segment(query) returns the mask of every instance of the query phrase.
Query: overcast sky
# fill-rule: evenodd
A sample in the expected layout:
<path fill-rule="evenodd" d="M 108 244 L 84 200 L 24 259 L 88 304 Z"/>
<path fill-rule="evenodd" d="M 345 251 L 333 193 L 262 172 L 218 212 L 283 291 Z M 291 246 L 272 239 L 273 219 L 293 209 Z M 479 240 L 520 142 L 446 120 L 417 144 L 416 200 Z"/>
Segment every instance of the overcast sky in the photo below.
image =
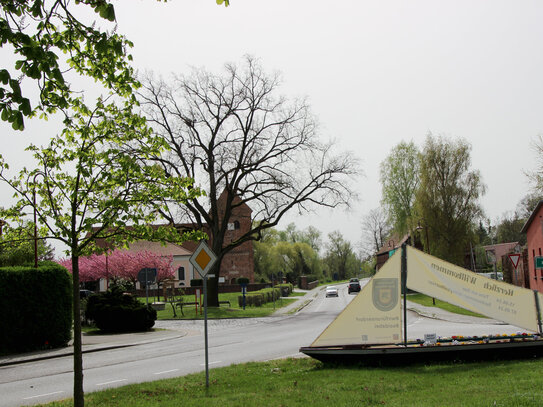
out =
<path fill-rule="evenodd" d="M 166 77 L 171 73 L 186 73 L 192 65 L 218 72 L 226 62 L 240 62 L 244 53 L 258 57 L 267 71 L 282 71 L 284 82 L 280 92 L 288 97 L 307 96 L 320 123 L 323 138 L 335 138 L 342 148 L 353 151 L 361 160 L 365 175 L 355 183 L 361 198 L 350 213 L 322 211 L 316 216 L 290 218 L 302 229 L 311 224 L 326 234 L 337 229 L 354 243 L 361 238 L 360 223 L 363 215 L 380 204 L 379 164 L 400 141 L 412 141 L 422 147 L 428 133 L 465 138 L 472 146 L 472 168 L 480 170 L 488 191 L 481 202 L 488 216 L 494 221 L 505 212 L 513 210 L 530 188 L 524 172 L 534 170 L 536 157 L 531 145 L 543 131 L 543 1 L 403 1 L 344 0 L 337 2 L 314 0 L 232 0 L 230 7 L 218 6 L 214 0 L 169 0 L 166 4 L 150 0 L 117 0 L 115 4 L 119 31 L 134 42 L 135 66 L 141 70 L 152 70 Z M 24 145 L 27 136 L 18 138 L 17 144 Z"/>

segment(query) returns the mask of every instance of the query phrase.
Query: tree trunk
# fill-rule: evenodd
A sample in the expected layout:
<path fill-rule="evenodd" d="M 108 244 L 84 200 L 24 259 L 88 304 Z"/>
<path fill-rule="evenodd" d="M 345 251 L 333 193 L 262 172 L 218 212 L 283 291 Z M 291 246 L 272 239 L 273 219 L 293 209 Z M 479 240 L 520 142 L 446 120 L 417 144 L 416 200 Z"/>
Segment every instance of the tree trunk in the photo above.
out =
<path fill-rule="evenodd" d="M 83 374 L 82 348 L 80 311 L 81 307 L 80 303 L 79 286 L 79 256 L 72 256 L 72 267 L 73 289 L 73 313 L 74 335 L 74 349 L 73 364 L 74 370 L 74 388 L 73 393 L 74 403 L 74 407 L 84 407 Z"/>

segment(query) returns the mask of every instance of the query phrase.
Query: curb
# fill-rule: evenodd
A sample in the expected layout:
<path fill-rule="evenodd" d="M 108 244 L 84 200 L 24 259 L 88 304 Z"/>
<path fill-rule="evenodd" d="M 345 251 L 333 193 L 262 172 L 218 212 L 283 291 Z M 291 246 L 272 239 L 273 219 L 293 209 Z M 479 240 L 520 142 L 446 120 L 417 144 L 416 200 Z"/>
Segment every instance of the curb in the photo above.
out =
<path fill-rule="evenodd" d="M 82 354 L 94 353 L 106 350 L 111 350 L 158 342 L 173 339 L 177 339 L 186 336 L 187 332 L 179 332 L 174 335 L 158 338 L 143 340 L 138 342 L 134 342 L 115 344 L 97 344 L 83 345 Z M 73 345 L 70 345 L 65 348 L 54 350 L 48 354 L 36 355 L 20 355 L 12 360 L 2 361 L 0 358 L 0 367 L 11 366 L 31 362 L 47 360 L 63 357 L 74 356 Z"/>

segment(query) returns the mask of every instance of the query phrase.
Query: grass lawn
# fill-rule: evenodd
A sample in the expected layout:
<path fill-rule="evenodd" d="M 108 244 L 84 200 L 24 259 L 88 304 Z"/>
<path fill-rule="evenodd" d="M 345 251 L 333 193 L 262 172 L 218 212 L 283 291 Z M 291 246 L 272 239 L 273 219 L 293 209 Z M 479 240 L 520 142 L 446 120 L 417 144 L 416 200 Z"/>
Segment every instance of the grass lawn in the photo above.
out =
<path fill-rule="evenodd" d="M 219 301 L 229 301 L 231 306 L 223 305 L 217 308 L 215 307 L 208 307 L 208 318 L 233 318 L 256 317 L 263 317 L 271 315 L 278 309 L 292 303 L 296 299 L 282 299 L 276 300 L 275 304 L 271 302 L 259 307 L 246 307 L 244 311 L 238 304 L 238 297 L 241 293 L 219 293 Z M 180 309 L 176 308 L 176 316 L 175 318 L 171 304 L 167 303 L 165 306 L 165 310 L 157 311 L 157 320 L 170 319 L 204 319 L 203 309 L 198 308 L 198 313 L 196 313 L 196 307 L 193 305 L 183 307 L 183 311 L 184 315 L 182 315 Z M 192 295 L 185 295 L 182 302 L 195 302 L 195 297 Z M 302 293 L 294 293 L 290 296 L 305 295 Z M 140 298 L 141 301 L 145 302 L 145 298 Z M 149 298 L 150 304 L 154 299 Z"/>
<path fill-rule="evenodd" d="M 86 394 L 86 406 L 176 407 L 273 406 L 293 407 L 298 406 L 359 406 L 420 407 L 543 406 L 543 376 L 539 374 L 543 369 L 543 360 L 514 361 L 474 363 L 454 363 L 386 368 L 328 366 L 309 358 L 243 364 L 210 370 L 210 388 L 205 390 L 205 372 L 178 378 L 127 386 L 100 392 Z M 72 406 L 72 400 L 49 403 L 49 407 Z"/>
<path fill-rule="evenodd" d="M 448 303 L 437 299 L 435 299 L 435 305 L 433 305 L 432 298 L 423 294 L 418 293 L 416 294 L 408 294 L 407 300 L 426 306 L 434 306 L 445 310 L 451 312 L 464 315 L 486 318 L 485 316 L 462 308 Z"/>

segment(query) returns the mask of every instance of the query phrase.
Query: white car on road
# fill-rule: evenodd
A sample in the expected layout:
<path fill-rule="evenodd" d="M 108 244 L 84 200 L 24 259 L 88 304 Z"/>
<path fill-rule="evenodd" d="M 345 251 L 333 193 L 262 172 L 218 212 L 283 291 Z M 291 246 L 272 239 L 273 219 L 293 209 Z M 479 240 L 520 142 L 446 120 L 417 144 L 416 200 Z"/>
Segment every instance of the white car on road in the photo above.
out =
<path fill-rule="evenodd" d="M 335 286 L 327 286 L 326 289 L 326 297 L 337 297 L 339 296 L 338 292 L 338 288 Z"/>

